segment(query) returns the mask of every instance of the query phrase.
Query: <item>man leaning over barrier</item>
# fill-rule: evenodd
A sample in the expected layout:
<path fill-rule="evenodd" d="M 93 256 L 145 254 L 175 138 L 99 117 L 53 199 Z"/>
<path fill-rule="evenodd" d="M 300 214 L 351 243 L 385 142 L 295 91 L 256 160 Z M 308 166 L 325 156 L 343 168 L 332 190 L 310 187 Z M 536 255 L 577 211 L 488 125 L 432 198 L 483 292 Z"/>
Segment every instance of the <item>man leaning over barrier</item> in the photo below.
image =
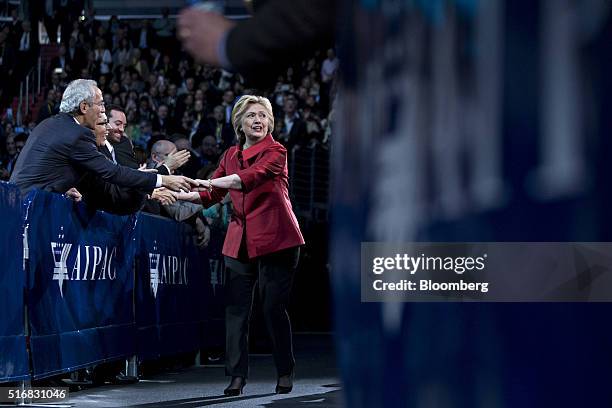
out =
<path fill-rule="evenodd" d="M 106 211 L 114 214 L 123 215 L 133 214 L 141 209 L 148 194 L 144 191 L 137 189 L 123 187 L 106 182 L 93 173 L 89 173 L 79 181 L 77 188 L 83 195 L 83 199 L 90 208 Z M 103 119 L 99 119 L 94 132 L 98 149 L 108 160 L 114 163 L 134 169 L 140 168 L 135 159 L 131 143 L 123 134 L 123 126 L 116 126 L 117 122 L 126 123 L 125 116 L 120 108 L 112 105 L 105 110 L 109 117 L 102 113 Z M 155 189 L 151 195 L 152 198 L 162 204 L 170 204 L 176 201 L 175 193 L 163 187 Z M 122 148 L 114 149 L 117 145 Z M 155 171 L 142 169 L 144 171 Z M 125 137 L 124 141 L 120 140 Z"/>
<path fill-rule="evenodd" d="M 158 175 L 140 171 L 112 163 L 103 154 L 98 151 L 93 133 L 97 121 L 105 109 L 101 91 L 94 80 L 77 79 L 69 83 L 63 95 L 59 114 L 45 120 L 36 127 L 31 134 L 18 159 L 10 181 L 18 185 L 24 195 L 36 187 L 51 192 L 64 193 L 76 185 L 79 179 L 88 172 L 98 175 L 105 181 L 122 186 L 140 189 L 150 192 L 159 187 L 165 187 L 172 191 L 189 190 L 198 183 L 184 176 Z"/>

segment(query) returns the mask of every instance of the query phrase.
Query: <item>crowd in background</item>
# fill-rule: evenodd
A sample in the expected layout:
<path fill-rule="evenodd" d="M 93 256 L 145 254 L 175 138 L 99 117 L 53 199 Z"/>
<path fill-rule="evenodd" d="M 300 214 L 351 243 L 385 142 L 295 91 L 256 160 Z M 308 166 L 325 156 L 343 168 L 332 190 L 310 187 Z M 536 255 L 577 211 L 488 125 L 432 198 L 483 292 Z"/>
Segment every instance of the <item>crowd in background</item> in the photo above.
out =
<path fill-rule="evenodd" d="M 25 117 L 22 126 L 16 126 L 14 112 L 3 110 L 0 134 L 0 179 L 7 180 L 20 150 L 30 130 L 44 119 L 57 113 L 63 90 L 69 81 L 76 78 L 88 78 L 96 80 L 103 93 L 105 103 L 124 107 L 127 119 L 126 135 L 132 140 L 137 157 L 143 163 L 151 159 L 151 149 L 155 142 L 164 139 L 173 142 L 178 149 L 188 149 L 192 152 L 190 161 L 177 172 L 190 177 L 203 176 L 209 165 L 215 165 L 223 151 L 236 141 L 229 117 L 234 101 L 243 93 L 257 93 L 268 97 L 273 102 L 276 126 L 274 136 L 290 150 L 295 145 L 305 146 L 316 140 L 327 144 L 330 134 L 330 97 L 333 93 L 332 86 L 338 63 L 333 50 L 321 50 L 298 66 L 290 67 L 285 74 L 279 77 L 275 86 L 265 90 L 248 89 L 240 76 L 217 68 L 196 64 L 187 54 L 183 53 L 175 36 L 174 22 L 165 11 L 160 19 L 123 21 L 114 16 L 106 21 L 96 20 L 93 11 L 85 20 L 74 19 L 67 38 L 61 38 L 57 57 L 53 58 L 47 72 L 46 98 L 35 117 Z M 0 36 L 5 53 L 18 48 L 25 31 L 18 27 L 29 27 L 29 22 L 16 23 L 12 22 L 2 29 Z M 2 61 L 2 71 L 9 70 L 10 58 Z"/>
<path fill-rule="evenodd" d="M 162 11 L 162 17 L 154 20 L 121 20 L 114 16 L 107 20 L 96 19 L 95 11 L 90 10 L 86 18 L 64 13 L 62 19 L 44 20 L 51 46 L 56 48 L 56 54 L 44 72 L 44 99 L 35 115 L 26 115 L 19 127 L 16 121 L 16 114 L 9 103 L 16 91 L 15 81 L 1 88 L 2 110 L 0 132 L 0 180 L 8 180 L 29 133 L 38 123 L 57 113 L 64 89 L 71 80 L 78 78 L 95 79 L 102 91 L 105 104 L 119 106 L 124 110 L 127 120 L 125 135 L 131 140 L 138 163 L 153 167 L 160 165 L 173 151 L 186 149 L 191 152 L 190 160 L 173 172 L 193 178 L 206 179 L 212 174 L 223 152 L 236 141 L 230 118 L 234 102 L 244 93 L 267 96 L 273 104 L 276 125 L 272 135 L 290 150 L 297 146 L 308 146 L 314 143 L 328 144 L 331 132 L 331 104 L 335 91 L 334 86 L 338 63 L 333 50 L 320 50 L 300 64 L 291 67 L 268 89 L 250 89 L 241 76 L 215 67 L 197 64 L 183 51 L 175 35 L 175 23 L 166 10 Z M 30 21 L 20 21 L 14 9 L 11 22 L 5 24 L 0 33 L 0 73 L 16 77 L 31 67 L 40 48 L 37 34 L 32 34 Z M 192 221 L 200 245 L 205 246 L 210 242 L 221 242 L 231 213 L 231 203 L 225 202 L 205 211 L 190 203 L 179 203 L 169 206 L 144 206 L 144 210 L 171 217 L 179 221 Z M 58 31 L 58 20 L 62 23 Z"/>
<path fill-rule="evenodd" d="M 275 87 L 264 90 L 246 89 L 242 77 L 223 70 L 196 64 L 184 53 L 180 51 L 180 43 L 174 38 L 174 22 L 165 14 L 161 20 L 122 21 L 113 16 L 109 21 L 96 20 L 93 15 L 83 21 L 75 20 L 68 38 L 63 38 L 57 56 L 51 62 L 47 75 L 46 99 L 35 117 L 26 117 L 22 126 L 16 127 L 14 111 L 11 115 L 4 109 L 0 134 L 2 142 L 1 159 L 2 179 L 6 179 L 21 145 L 21 141 L 36 124 L 57 112 L 64 87 L 71 79 L 88 78 L 96 80 L 104 95 L 105 103 L 124 107 L 127 118 L 126 134 L 132 141 L 143 163 L 157 140 L 179 141 L 179 147 L 192 149 L 192 161 L 181 171 L 186 175 L 195 177 L 200 169 L 209 164 L 215 164 L 222 152 L 235 141 L 230 119 L 233 102 L 245 92 L 255 92 L 268 97 L 273 102 L 277 125 L 273 135 L 290 149 L 296 145 L 305 145 L 315 140 L 325 143 L 329 140 L 330 128 L 329 120 L 331 85 L 338 64 L 332 50 L 323 50 L 298 66 L 289 68 L 284 76 L 279 77 Z M 5 47 L 16 47 L 20 34 L 11 32 L 20 24 L 8 24 L 2 29 L 14 43 Z M 3 60 L 3 70 L 10 69 L 6 66 Z"/>

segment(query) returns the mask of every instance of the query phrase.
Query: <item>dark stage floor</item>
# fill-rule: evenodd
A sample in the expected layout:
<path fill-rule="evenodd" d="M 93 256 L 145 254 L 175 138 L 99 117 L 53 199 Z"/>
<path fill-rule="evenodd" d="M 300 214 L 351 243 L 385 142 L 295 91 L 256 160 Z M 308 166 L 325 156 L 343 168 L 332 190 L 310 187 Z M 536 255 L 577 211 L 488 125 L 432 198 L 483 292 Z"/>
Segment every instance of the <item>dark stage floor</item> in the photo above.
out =
<path fill-rule="evenodd" d="M 249 381 L 242 396 L 229 398 L 223 396 L 223 389 L 227 386 L 228 380 L 224 375 L 223 365 L 193 367 L 177 371 L 160 373 L 142 379 L 139 384 L 118 386 L 110 385 L 72 392 L 67 403 L 76 407 L 179 407 L 186 408 L 210 406 L 219 407 L 276 407 L 281 408 L 298 407 L 343 407 L 341 388 L 335 365 L 336 360 L 334 354 L 332 336 L 328 334 L 295 334 L 294 339 L 296 362 L 296 381 L 292 393 L 285 395 L 274 395 L 276 379 L 272 356 L 264 354 L 252 355 L 250 360 L 251 369 Z"/>

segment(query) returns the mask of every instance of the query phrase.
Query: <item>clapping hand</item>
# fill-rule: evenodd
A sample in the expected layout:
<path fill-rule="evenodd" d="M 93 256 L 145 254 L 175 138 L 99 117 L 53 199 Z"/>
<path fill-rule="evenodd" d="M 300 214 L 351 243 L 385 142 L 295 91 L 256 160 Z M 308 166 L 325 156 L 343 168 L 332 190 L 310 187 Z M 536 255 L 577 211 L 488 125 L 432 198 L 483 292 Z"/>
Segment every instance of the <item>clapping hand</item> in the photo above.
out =
<path fill-rule="evenodd" d="M 191 153 L 187 150 L 183 150 L 177 151 L 168 154 L 163 162 L 164 165 L 167 166 L 171 173 L 172 173 L 185 164 L 190 159 Z"/>

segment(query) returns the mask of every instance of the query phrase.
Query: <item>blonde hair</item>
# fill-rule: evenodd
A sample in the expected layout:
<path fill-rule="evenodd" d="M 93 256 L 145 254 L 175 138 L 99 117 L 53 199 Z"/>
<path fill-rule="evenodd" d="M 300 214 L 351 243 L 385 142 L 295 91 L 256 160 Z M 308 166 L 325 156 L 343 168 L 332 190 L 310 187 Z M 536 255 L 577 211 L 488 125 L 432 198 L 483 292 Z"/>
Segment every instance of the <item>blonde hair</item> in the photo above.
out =
<path fill-rule="evenodd" d="M 261 104 L 264 108 L 268 116 L 268 133 L 272 133 L 274 129 L 274 117 L 271 103 L 266 97 L 251 95 L 243 95 L 234 106 L 231 115 L 232 125 L 237 136 L 240 145 L 242 146 L 246 141 L 246 137 L 241 127 L 242 120 L 249 107 L 254 104 Z"/>

